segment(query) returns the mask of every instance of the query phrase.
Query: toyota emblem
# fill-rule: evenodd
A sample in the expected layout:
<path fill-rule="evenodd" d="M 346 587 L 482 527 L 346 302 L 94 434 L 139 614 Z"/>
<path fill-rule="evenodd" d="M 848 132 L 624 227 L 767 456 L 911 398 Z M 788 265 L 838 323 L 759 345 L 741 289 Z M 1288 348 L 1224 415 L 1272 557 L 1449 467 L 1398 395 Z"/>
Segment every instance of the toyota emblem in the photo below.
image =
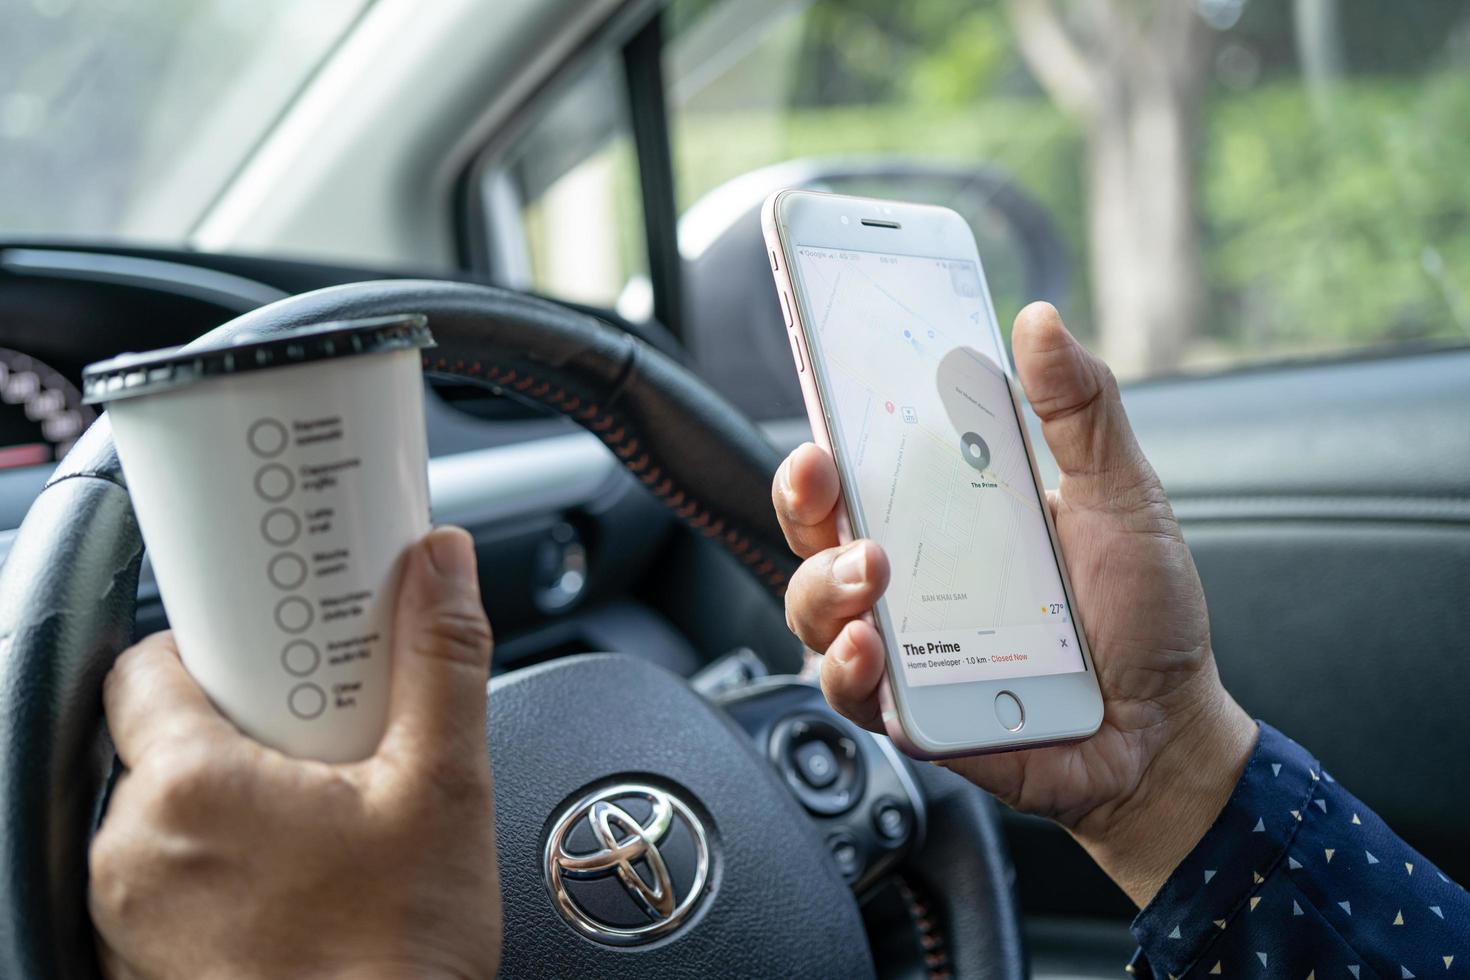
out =
<path fill-rule="evenodd" d="M 544 852 L 546 882 L 557 908 L 568 922 L 589 938 L 612 945 L 636 945 L 667 935 L 688 918 L 702 900 L 709 875 L 711 850 L 704 826 L 687 805 L 673 793 L 645 784 L 625 783 L 587 794 L 563 810 L 551 829 Z"/>

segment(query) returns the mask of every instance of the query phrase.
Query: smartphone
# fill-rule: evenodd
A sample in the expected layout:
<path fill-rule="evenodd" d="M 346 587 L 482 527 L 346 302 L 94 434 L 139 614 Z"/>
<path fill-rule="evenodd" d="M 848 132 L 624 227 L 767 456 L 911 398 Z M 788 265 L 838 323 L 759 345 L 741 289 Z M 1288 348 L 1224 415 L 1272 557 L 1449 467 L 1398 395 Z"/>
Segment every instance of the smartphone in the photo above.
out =
<path fill-rule="evenodd" d="M 941 758 L 1085 739 L 1100 726 L 1104 705 L 1035 461 L 973 234 L 960 214 L 946 208 L 786 189 L 767 199 L 761 215 L 770 259 L 815 440 L 836 460 L 842 489 L 841 538 L 869 537 L 885 548 L 892 571 L 889 588 L 870 614 L 886 648 L 887 668 L 881 695 L 886 732 L 908 753 L 921 758 Z"/>

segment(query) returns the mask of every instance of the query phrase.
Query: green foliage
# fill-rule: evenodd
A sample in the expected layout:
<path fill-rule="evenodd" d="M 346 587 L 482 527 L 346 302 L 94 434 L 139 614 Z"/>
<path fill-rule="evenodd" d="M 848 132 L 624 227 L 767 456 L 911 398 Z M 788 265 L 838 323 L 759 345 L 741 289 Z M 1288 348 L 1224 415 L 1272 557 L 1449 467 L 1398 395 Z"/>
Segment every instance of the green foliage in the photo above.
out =
<path fill-rule="evenodd" d="M 912 103 L 954 108 L 973 105 L 979 97 L 996 89 L 998 83 L 1008 71 L 1014 71 L 1018 66 L 1016 53 L 1007 43 L 1008 37 L 1000 10 L 977 5 L 950 24 L 935 48 L 915 64 L 912 72 L 903 79 L 906 95 Z"/>
<path fill-rule="evenodd" d="M 914 100 L 935 106 L 967 104 L 989 89 L 1001 73 L 1018 65 L 1017 53 L 1009 46 L 1004 13 L 998 0 L 928 0 L 918 3 L 895 3 L 890 0 L 815 0 L 804 16 L 800 75 L 791 101 L 796 105 L 868 104 Z"/>
<path fill-rule="evenodd" d="M 1411 80 L 1369 80 L 1342 86 L 1326 100 L 1320 120 L 1301 85 L 1283 82 L 1246 94 L 1221 97 L 1210 107 L 1203 162 L 1202 209 L 1208 236 L 1204 254 L 1214 301 L 1206 332 L 1222 339 L 1280 350 L 1354 345 L 1383 340 L 1470 336 L 1470 144 L 1463 125 L 1470 116 L 1470 78 L 1456 71 Z"/>

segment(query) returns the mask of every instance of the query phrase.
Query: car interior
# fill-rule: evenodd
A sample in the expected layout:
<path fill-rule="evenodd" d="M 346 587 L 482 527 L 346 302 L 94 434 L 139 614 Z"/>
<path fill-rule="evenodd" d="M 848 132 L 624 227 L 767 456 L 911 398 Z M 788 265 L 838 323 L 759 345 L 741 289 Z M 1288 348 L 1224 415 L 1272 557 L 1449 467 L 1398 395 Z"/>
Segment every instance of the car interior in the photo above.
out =
<path fill-rule="evenodd" d="M 1011 811 L 939 767 L 913 761 L 835 715 L 802 672 L 808 654 L 787 628 L 780 594 L 795 564 L 770 509 L 769 483 L 783 455 L 811 437 L 759 226 L 760 203 L 776 188 L 799 187 L 945 204 L 972 221 L 1002 322 L 1032 298 L 1052 301 L 1087 343 L 1111 348 L 1086 221 L 1085 157 L 1101 149 L 1049 105 L 1008 25 L 1026 3 L 937 3 L 922 17 L 863 0 L 444 0 L 341 0 L 308 13 L 285 2 L 185 15 L 171 55 L 157 26 L 49 3 L 16 21 L 59 54 L 0 86 L 0 173 L 43 172 L 54 199 L 0 206 L 0 976 L 96 977 L 86 906 L 86 847 L 114 768 L 97 693 L 112 656 L 168 622 L 130 510 L 105 418 L 80 401 L 82 367 L 115 355 L 386 313 L 424 313 L 439 345 L 426 356 L 425 395 L 433 519 L 471 531 L 495 642 L 489 735 L 507 905 L 504 975 L 684 975 L 1081 978 L 1117 976 L 1133 952 L 1132 905 L 1058 825 Z M 1259 233 L 1254 192 L 1202 180 L 1198 356 L 1116 364 L 1130 421 L 1169 494 L 1203 581 L 1222 680 L 1247 711 L 1290 734 L 1452 879 L 1468 880 L 1464 656 L 1470 644 L 1470 198 L 1430 113 L 1470 105 L 1470 5 L 1199 2 L 1210 132 L 1196 153 L 1214 168 L 1288 167 L 1275 143 L 1318 118 L 1330 162 L 1282 193 L 1314 199 Z M 578 790 L 633 772 L 689 790 L 715 839 L 711 897 L 693 926 L 649 946 L 595 946 L 570 933 L 546 894 L 540 861 L 548 820 Z M 920 126 L 899 105 L 861 115 L 894 74 L 940 46 L 967 86 L 1011 107 L 986 122 L 1044 133 L 1002 138 Z M 102 90 L 127 85 L 174 117 L 106 126 L 63 118 Z M 1432 160 L 1422 189 L 1391 169 L 1346 173 L 1354 138 L 1380 139 L 1409 161 Z M 836 783 L 813 786 L 801 749 L 819 742 L 840 765 Z M 927 61 L 909 98 L 942 101 L 948 84 Z M 1289 123 L 1243 101 L 1290 86 Z M 1372 125 L 1348 114 L 1374 83 L 1383 93 Z M 1057 477 L 1033 417 L 1032 438 L 1048 485 Z M 32 104 L 69 84 L 72 103 Z M 185 92 L 176 82 L 197 70 L 209 83 Z M 1350 213 L 1352 193 L 1388 199 Z"/>

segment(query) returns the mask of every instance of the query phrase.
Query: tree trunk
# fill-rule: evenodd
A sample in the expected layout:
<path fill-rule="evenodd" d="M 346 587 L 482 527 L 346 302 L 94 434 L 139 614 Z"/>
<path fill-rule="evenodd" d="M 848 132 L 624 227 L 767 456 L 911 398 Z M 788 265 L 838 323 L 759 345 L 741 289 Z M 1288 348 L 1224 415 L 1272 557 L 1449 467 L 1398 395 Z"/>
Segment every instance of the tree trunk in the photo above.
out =
<path fill-rule="evenodd" d="M 1170 88 L 1149 86 L 1135 90 L 1116 110 L 1103 113 L 1089 126 L 1087 173 L 1090 262 L 1100 353 L 1121 376 L 1136 376 L 1177 368 L 1202 307 L 1202 288 L 1195 206 L 1196 179 L 1192 156 L 1193 112 Z"/>
<path fill-rule="evenodd" d="M 1197 179 L 1193 153 L 1199 96 L 1208 63 L 1209 34 L 1189 4 L 1168 0 L 1143 5 L 1091 0 L 1076 9 L 1085 36 L 1079 40 L 1049 0 L 1012 0 L 1011 8 L 1024 56 L 1051 97 L 1086 127 L 1089 261 L 1100 352 L 1120 375 L 1133 376 L 1177 368 L 1203 309 L 1203 287 L 1195 206 Z"/>
<path fill-rule="evenodd" d="M 1295 0 L 1293 7 L 1294 36 L 1303 79 L 1315 114 L 1320 121 L 1329 117 L 1331 90 L 1344 74 L 1344 60 L 1340 32 L 1340 13 L 1338 0 Z"/>

